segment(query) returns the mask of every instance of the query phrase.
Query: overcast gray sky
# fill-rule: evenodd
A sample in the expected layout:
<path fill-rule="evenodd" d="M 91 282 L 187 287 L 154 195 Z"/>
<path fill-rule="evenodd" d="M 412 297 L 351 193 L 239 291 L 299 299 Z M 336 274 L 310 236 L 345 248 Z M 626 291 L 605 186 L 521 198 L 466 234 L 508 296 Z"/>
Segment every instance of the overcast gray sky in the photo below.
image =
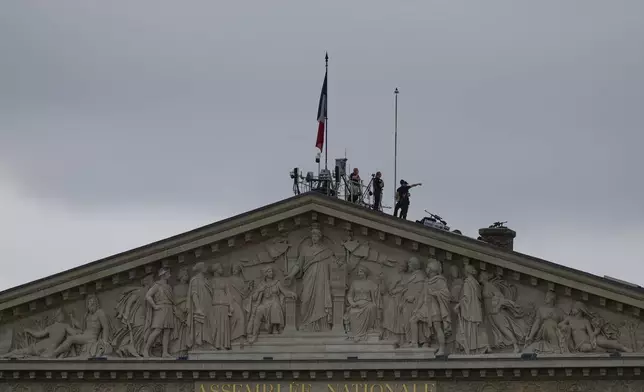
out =
<path fill-rule="evenodd" d="M 516 250 L 597 274 L 608 274 L 644 285 L 644 157 L 644 2 L 640 0 L 440 1 L 329 0 L 316 2 L 298 0 L 246 1 L 13 1 L 0 3 L 0 261 L 0 290 L 292 196 L 288 172 L 295 166 L 314 171 L 317 102 L 324 73 L 324 51 L 329 51 L 329 159 L 345 155 L 365 176 L 380 169 L 386 182 L 386 200 L 392 200 L 393 144 L 393 88 L 399 86 L 399 173 L 404 179 L 425 184 L 414 192 L 409 218 L 418 219 L 425 208 L 444 216 L 450 225 L 474 237 L 478 228 L 503 219 L 518 232 Z"/>

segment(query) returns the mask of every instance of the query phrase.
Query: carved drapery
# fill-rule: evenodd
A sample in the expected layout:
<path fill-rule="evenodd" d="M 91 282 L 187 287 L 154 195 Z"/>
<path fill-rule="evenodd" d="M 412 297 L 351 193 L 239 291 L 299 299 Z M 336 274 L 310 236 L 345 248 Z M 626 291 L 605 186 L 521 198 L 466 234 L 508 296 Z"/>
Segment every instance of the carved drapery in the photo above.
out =
<path fill-rule="evenodd" d="M 5 358 L 143 357 L 184 356 L 195 351 L 229 351 L 250 350 L 249 345 L 270 344 L 275 339 L 314 335 L 337 337 L 345 344 L 377 345 L 402 350 L 426 350 L 427 354 L 473 354 L 527 352 L 563 354 L 641 350 L 644 334 L 637 318 L 613 313 L 572 299 L 568 292 L 557 292 L 514 280 L 502 272 L 479 269 L 467 259 L 435 254 L 429 256 L 387 245 L 376 233 L 360 235 L 315 223 L 230 252 L 225 255 L 187 265 L 177 264 L 147 270 L 142 279 L 111 291 L 85 294 L 85 299 L 43 314 L 0 325 L 0 355 Z"/>

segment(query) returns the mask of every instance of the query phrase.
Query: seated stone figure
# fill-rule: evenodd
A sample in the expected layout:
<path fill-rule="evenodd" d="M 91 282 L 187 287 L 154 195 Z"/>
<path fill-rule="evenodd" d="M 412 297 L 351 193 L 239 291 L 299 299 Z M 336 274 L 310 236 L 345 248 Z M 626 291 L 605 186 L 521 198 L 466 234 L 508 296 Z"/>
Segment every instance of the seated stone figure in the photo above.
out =
<path fill-rule="evenodd" d="M 94 294 L 87 297 L 87 313 L 84 319 L 84 329 L 81 331 L 75 331 L 66 338 L 64 342 L 57 347 L 51 355 L 53 357 L 57 357 L 64 354 L 69 356 L 78 356 L 82 355 L 91 357 L 103 354 L 110 354 L 112 350 L 108 342 L 110 334 L 109 323 L 105 313 L 100 307 L 98 299 Z M 75 355 L 70 352 L 75 348 Z"/>
<path fill-rule="evenodd" d="M 367 279 L 368 273 L 368 269 L 361 266 L 357 268 L 357 278 L 352 282 L 347 294 L 347 299 L 349 306 L 344 317 L 347 328 L 349 333 L 349 337 L 355 341 L 364 340 L 369 332 L 375 329 L 380 307 L 380 297 L 379 288 L 377 284 Z"/>

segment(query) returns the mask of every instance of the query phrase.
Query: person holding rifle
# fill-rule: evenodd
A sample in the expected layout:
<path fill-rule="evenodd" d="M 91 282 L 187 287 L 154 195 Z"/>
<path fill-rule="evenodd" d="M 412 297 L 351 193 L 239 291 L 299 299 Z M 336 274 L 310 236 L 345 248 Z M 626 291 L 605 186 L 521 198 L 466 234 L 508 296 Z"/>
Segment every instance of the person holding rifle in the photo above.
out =
<path fill-rule="evenodd" d="M 410 202 L 410 195 L 409 190 L 414 187 L 423 185 L 421 183 L 411 184 L 411 185 L 404 180 L 400 180 L 400 186 L 396 192 L 396 203 L 393 215 L 399 217 L 403 219 L 407 219 L 407 213 L 409 208 Z M 398 212 L 400 209 L 400 216 L 398 216 Z"/>

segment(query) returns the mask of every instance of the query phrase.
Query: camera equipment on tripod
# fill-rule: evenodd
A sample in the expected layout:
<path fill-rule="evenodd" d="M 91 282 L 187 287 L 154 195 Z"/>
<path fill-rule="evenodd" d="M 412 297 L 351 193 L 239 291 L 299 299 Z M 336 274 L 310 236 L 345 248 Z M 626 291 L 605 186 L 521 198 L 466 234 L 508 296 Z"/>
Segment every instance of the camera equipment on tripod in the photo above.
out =
<path fill-rule="evenodd" d="M 504 222 L 498 221 L 496 222 L 494 222 L 491 226 L 490 224 L 489 228 L 503 228 L 507 227 L 504 225 L 508 222 L 506 221 L 502 221 Z"/>
<path fill-rule="evenodd" d="M 356 182 L 351 181 L 347 175 L 349 167 L 347 157 L 335 159 L 334 169 L 320 169 L 317 176 L 312 172 L 307 172 L 305 177 L 301 169 L 296 168 L 289 174 L 293 180 L 293 191 L 295 195 L 308 192 L 315 192 L 342 199 L 367 208 L 371 208 L 373 200 L 373 183 L 376 176 L 372 175 L 370 181 L 366 186 L 362 181 Z M 390 209 L 391 207 L 381 205 L 378 209 Z"/>
<path fill-rule="evenodd" d="M 293 193 L 297 195 L 301 193 L 299 186 L 300 176 L 299 170 L 296 166 L 290 173 L 290 178 L 293 179 Z"/>
<path fill-rule="evenodd" d="M 346 176 L 346 172 L 347 158 L 341 158 L 335 160 L 336 165 L 335 163 L 336 170 L 339 174 L 340 177 Z"/>

